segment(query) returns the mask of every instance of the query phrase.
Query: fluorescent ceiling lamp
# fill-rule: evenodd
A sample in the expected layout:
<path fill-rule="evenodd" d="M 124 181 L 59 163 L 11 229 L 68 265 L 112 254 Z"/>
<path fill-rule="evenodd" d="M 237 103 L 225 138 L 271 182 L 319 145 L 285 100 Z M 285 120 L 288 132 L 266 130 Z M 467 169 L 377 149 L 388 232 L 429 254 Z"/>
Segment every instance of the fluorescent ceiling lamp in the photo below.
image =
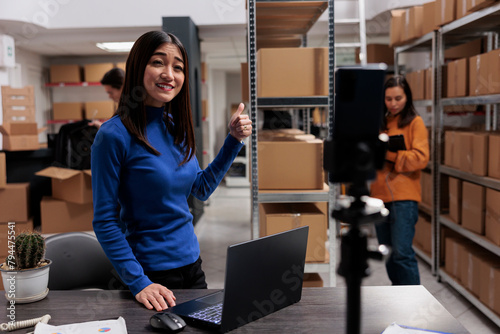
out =
<path fill-rule="evenodd" d="M 104 43 L 96 43 L 97 47 L 108 52 L 129 52 L 133 46 L 134 42 L 106 42 Z"/>

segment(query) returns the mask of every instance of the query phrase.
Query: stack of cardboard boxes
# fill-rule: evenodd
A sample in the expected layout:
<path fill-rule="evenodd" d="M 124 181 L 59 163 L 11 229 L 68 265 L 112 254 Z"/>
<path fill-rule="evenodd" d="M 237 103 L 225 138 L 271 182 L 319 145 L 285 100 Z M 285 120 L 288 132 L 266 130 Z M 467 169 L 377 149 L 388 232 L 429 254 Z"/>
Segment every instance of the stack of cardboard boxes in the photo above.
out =
<path fill-rule="evenodd" d="M 296 129 L 268 129 L 259 131 L 257 148 L 258 164 L 258 184 L 259 192 L 272 193 L 276 194 L 296 191 L 303 192 L 313 191 L 328 192 L 322 165 L 323 141 Z M 258 98 L 271 97 L 282 97 L 327 96 L 329 84 L 328 71 L 328 48 L 302 48 L 286 47 L 284 48 L 260 48 L 257 53 L 257 94 Z M 259 203 L 260 236 L 269 235 L 301 226 L 310 226 L 306 262 L 329 263 L 328 252 L 326 247 L 328 222 L 327 202 L 317 203 Z M 242 98 L 248 100 L 248 64 L 242 64 Z M 311 286 L 322 286 L 321 276 L 311 274 Z"/>
<path fill-rule="evenodd" d="M 76 64 L 66 65 L 51 65 L 50 70 L 50 82 L 53 84 L 59 84 L 63 85 L 70 84 L 80 84 L 84 86 L 99 84 L 105 73 L 115 67 L 124 68 L 124 64 L 120 63 L 116 64 L 112 63 L 95 63 L 82 66 Z M 100 119 L 104 120 L 110 118 L 116 109 L 115 103 L 110 100 L 104 101 L 72 102 L 53 102 L 53 120 L 65 121 L 66 120 L 95 119 Z"/>
<path fill-rule="evenodd" d="M 4 262 L 5 258 L 9 255 L 9 246 L 13 246 L 9 243 L 9 239 L 12 243 L 14 237 L 20 233 L 25 231 L 29 231 L 33 230 L 33 221 L 30 216 L 29 207 L 29 183 L 7 183 L 6 166 L 6 160 L 5 153 L 0 153 L 0 264 Z M 2 284 L 0 281 L 0 289 L 2 289 Z"/>
<path fill-rule="evenodd" d="M 35 115 L 35 105 L 34 90 L 33 86 L 28 86 L 21 88 L 13 88 L 9 86 L 1 86 L 3 114 L 3 125 L 0 126 L 0 132 L 3 136 L 3 150 L 11 151 L 32 150 L 36 150 L 40 148 L 38 137 L 39 129 L 38 131 Z"/>
<path fill-rule="evenodd" d="M 480 235 L 484 235 L 490 242 L 500 246 L 500 217 L 498 208 L 493 204 L 500 196 L 500 192 L 477 184 L 450 177 L 449 186 L 449 218 L 456 223 L 469 230 Z M 459 131 L 445 131 L 445 157 L 444 164 L 448 166 L 474 175 L 485 176 L 495 179 L 500 179 L 500 161 L 498 154 L 500 147 L 500 134 L 479 133 Z"/>
<path fill-rule="evenodd" d="M 391 46 L 397 46 L 409 43 L 438 28 L 439 27 L 450 23 L 483 8 L 493 5 L 497 0 L 434 0 L 426 3 L 420 6 L 416 6 L 406 9 L 399 9 L 391 11 L 391 23 L 390 34 Z"/>
<path fill-rule="evenodd" d="M 43 197 L 40 204 L 41 208 L 41 233 L 57 233 L 81 231 L 92 231 L 93 209 L 92 200 L 91 174 L 90 170 L 82 170 L 84 171 L 55 167 L 50 167 L 36 173 L 37 175 L 51 178 L 52 188 L 52 197 Z"/>
<path fill-rule="evenodd" d="M 463 237 L 454 235 L 449 230 L 445 230 L 444 235 L 445 270 L 483 303 L 500 315 L 500 258 L 480 247 Z M 498 206 L 500 202 L 500 192 L 474 183 L 456 178 L 449 177 L 449 219 L 476 234 L 484 237 L 485 241 L 500 246 L 500 210 Z M 493 134 L 458 131 L 445 131 L 445 150 L 444 165 L 475 175 L 489 177 L 493 179 L 500 179 L 500 161 L 498 153 L 500 149 L 500 134 Z"/>

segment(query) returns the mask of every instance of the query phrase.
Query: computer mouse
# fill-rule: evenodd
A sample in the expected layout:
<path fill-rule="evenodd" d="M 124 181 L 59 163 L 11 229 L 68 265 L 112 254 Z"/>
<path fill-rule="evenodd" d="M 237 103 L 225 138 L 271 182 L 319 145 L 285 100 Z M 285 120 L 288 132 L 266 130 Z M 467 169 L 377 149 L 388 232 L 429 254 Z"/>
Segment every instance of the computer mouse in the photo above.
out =
<path fill-rule="evenodd" d="M 154 315 L 150 318 L 150 323 L 153 328 L 160 329 L 167 333 L 176 333 L 182 331 L 186 327 L 186 323 L 181 317 L 173 313 L 167 312 L 161 312 Z"/>

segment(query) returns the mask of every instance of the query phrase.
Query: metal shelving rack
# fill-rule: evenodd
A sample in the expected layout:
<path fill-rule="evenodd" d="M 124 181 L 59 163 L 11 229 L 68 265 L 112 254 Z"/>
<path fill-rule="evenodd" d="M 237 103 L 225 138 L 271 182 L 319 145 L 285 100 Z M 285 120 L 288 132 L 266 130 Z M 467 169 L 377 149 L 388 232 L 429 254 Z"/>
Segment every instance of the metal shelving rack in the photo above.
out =
<path fill-rule="evenodd" d="M 248 37 L 247 52 L 248 58 L 250 101 L 249 113 L 253 124 L 258 124 L 258 109 L 263 108 L 285 108 L 294 109 L 316 107 L 327 107 L 329 118 L 329 137 L 333 128 L 333 78 L 335 61 L 334 56 L 334 1 L 309 1 L 247 0 L 247 31 Z M 328 8 L 329 58 L 329 96 L 305 97 L 258 98 L 256 83 L 256 57 L 257 49 L 261 47 L 299 47 L 307 42 L 307 33 L 321 15 Z M 252 217 L 251 226 L 252 238 L 257 238 L 259 234 L 259 203 L 282 202 L 328 202 L 331 209 L 333 201 L 333 185 L 325 185 L 324 189 L 315 191 L 259 191 L 258 184 L 258 166 L 257 145 L 258 131 L 255 126 L 251 138 L 251 177 L 252 199 Z M 328 272 L 330 279 L 330 286 L 336 286 L 335 263 L 336 225 L 329 216 L 329 243 L 328 247 L 329 259 L 324 263 L 306 263 L 305 272 Z"/>
<path fill-rule="evenodd" d="M 398 73 L 398 55 L 403 52 L 426 50 L 432 50 L 433 98 L 430 104 L 432 108 L 432 134 L 431 138 L 433 186 L 433 209 L 431 207 L 433 232 L 432 260 L 430 259 L 433 273 L 437 275 L 439 280 L 446 282 L 500 327 L 500 317 L 485 305 L 475 296 L 442 269 L 439 265 L 440 253 L 440 236 L 441 226 L 447 227 L 494 254 L 500 257 L 500 247 L 492 243 L 484 237 L 467 230 L 453 222 L 440 212 L 441 201 L 439 187 L 442 175 L 450 176 L 500 191 L 500 180 L 470 174 L 441 164 L 441 144 L 444 122 L 443 106 L 462 105 L 486 105 L 485 122 L 487 131 L 496 130 L 498 122 L 498 106 L 500 102 L 500 94 L 454 98 L 441 98 L 441 87 L 442 67 L 444 63 L 444 49 L 458 45 L 482 37 L 487 37 L 487 51 L 498 48 L 498 35 L 500 28 L 498 24 L 500 17 L 500 3 L 472 13 L 441 27 L 440 29 L 423 36 L 409 44 L 395 48 L 395 72 Z M 422 105 L 429 105 L 428 101 Z"/>

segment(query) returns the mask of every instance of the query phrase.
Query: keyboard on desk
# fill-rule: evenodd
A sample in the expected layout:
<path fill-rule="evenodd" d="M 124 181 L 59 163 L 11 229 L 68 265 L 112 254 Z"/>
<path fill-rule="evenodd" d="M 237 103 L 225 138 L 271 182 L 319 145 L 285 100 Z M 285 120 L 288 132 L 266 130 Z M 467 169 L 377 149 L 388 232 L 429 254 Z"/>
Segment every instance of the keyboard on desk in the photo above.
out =
<path fill-rule="evenodd" d="M 209 322 L 216 324 L 220 324 L 221 322 L 222 308 L 223 303 L 217 303 L 219 304 L 212 305 L 196 312 L 189 314 L 190 317 Z"/>

